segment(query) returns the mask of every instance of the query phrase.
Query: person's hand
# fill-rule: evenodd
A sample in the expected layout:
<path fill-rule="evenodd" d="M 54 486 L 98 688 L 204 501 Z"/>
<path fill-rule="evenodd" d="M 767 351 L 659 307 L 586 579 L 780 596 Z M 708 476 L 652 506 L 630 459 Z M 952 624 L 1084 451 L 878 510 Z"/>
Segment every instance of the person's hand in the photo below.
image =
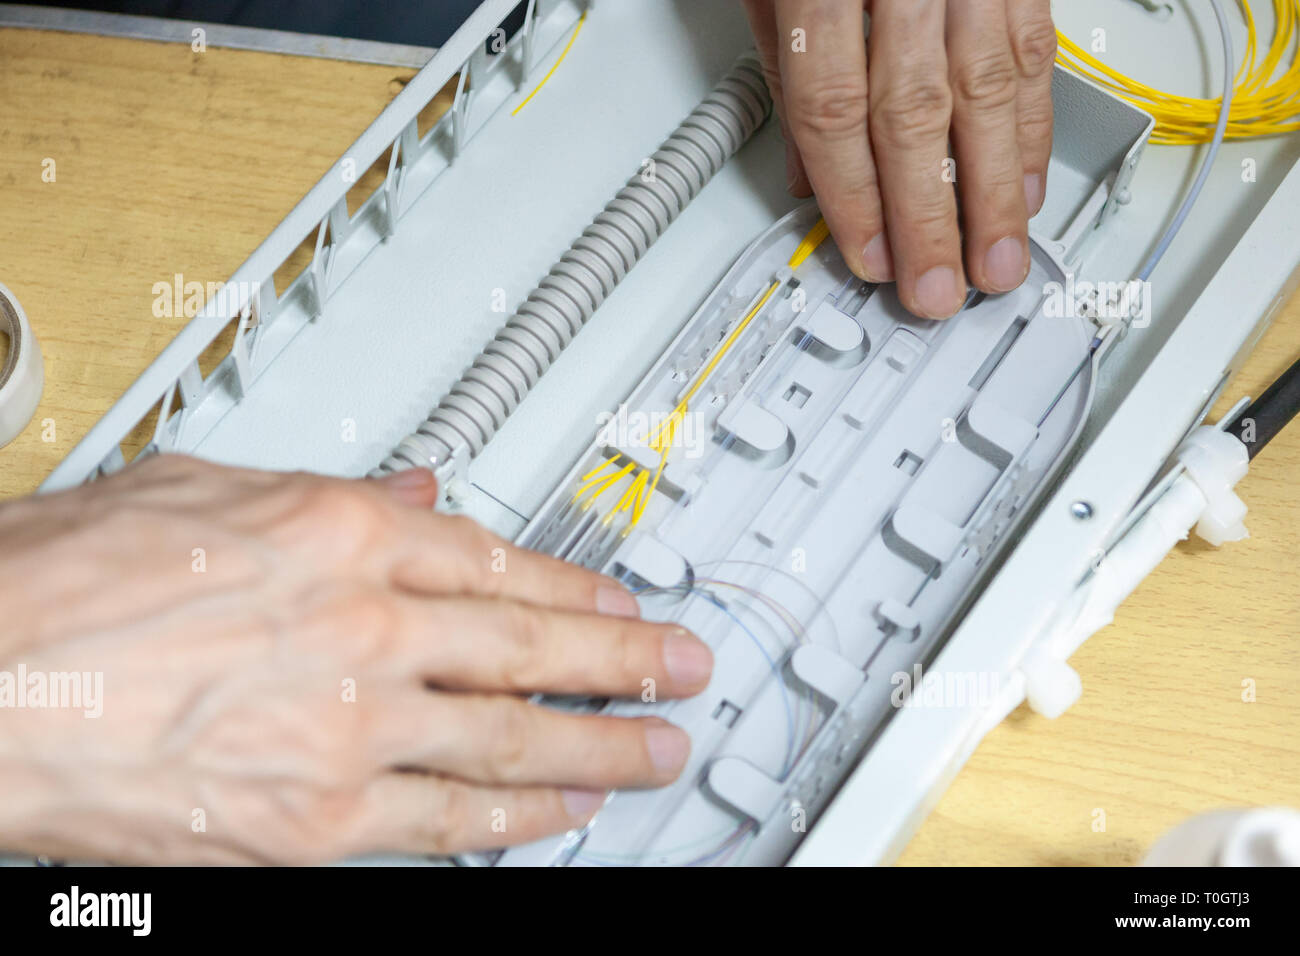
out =
<path fill-rule="evenodd" d="M 1043 205 L 1052 137 L 1051 87 L 1056 40 L 1048 0 L 869 0 L 870 41 L 863 42 L 863 0 L 743 0 L 786 140 L 789 189 L 799 197 L 813 193 L 848 266 L 857 276 L 874 282 L 895 281 L 906 309 L 921 317 L 946 318 L 961 308 L 969 283 L 988 293 L 1008 292 L 1023 283 L 1030 266 L 1026 221 Z M 965 243 L 959 233 L 958 195 Z"/>
<path fill-rule="evenodd" d="M 522 842 L 581 825 L 593 815 L 608 788 L 660 786 L 676 778 L 688 756 L 688 735 L 665 721 L 566 714 L 526 701 L 532 692 L 641 696 L 651 680 L 658 700 L 696 693 L 706 686 L 713 660 L 706 646 L 679 628 L 638 620 L 634 597 L 608 578 L 509 545 L 468 520 L 431 514 L 437 487 L 428 472 L 414 471 L 382 481 L 351 481 L 224 468 L 168 455 L 70 492 L 9 502 L 0 511 L 0 725 L 0 850 L 69 859 L 154 863 L 317 862 L 370 852 L 442 854 Z M 57 688 L 40 707 L 31 695 L 34 678 Z M 13 696 L 17 676 L 25 675 L 25 699 Z"/>

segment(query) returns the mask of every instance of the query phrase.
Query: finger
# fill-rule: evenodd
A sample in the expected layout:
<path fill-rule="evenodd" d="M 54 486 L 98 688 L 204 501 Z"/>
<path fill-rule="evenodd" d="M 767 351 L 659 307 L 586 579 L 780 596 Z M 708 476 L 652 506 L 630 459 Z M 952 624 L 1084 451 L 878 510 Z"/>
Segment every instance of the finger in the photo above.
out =
<path fill-rule="evenodd" d="M 944 0 L 876 0 L 873 7 L 869 54 L 871 79 L 870 125 L 872 146 L 878 167 L 900 299 L 912 314 L 930 318 L 945 318 L 955 314 L 965 300 L 966 288 L 954 192 L 943 173 L 949 168 L 947 142 L 953 99 L 948 85 L 944 33 Z"/>
<path fill-rule="evenodd" d="M 397 599 L 400 624 L 399 650 L 389 663 L 394 677 L 414 674 L 442 689 L 493 691 L 526 694 L 537 692 L 599 696 L 642 696 L 652 690 L 655 699 L 671 699 L 699 693 L 708 683 L 714 661 L 709 647 L 680 627 L 630 619 L 552 610 L 501 600 L 461 599 L 430 601 L 407 597 Z"/>
<path fill-rule="evenodd" d="M 677 778 L 689 755 L 690 741 L 686 732 L 658 718 L 624 718 L 566 713 L 510 696 L 416 691 L 394 694 L 384 712 L 373 720 L 377 729 L 373 753 L 391 767 L 413 767 L 479 783 L 498 785 L 545 785 L 598 789 L 662 786 Z"/>
<path fill-rule="evenodd" d="M 1057 47 L 1057 38 L 1050 11 L 1050 0 L 1007 0 L 1007 18 L 1009 25 L 1011 45 L 1020 77 L 1017 108 L 1018 138 L 1024 172 L 1024 189 L 1028 213 L 1032 216 L 1038 212 L 1044 200 L 1053 133 L 1052 79 Z"/>
<path fill-rule="evenodd" d="M 432 508 L 436 505 L 438 498 L 438 483 L 432 472 L 425 468 L 415 467 L 387 475 L 374 480 L 398 502 L 415 507 Z"/>
<path fill-rule="evenodd" d="M 786 145 L 786 170 L 787 190 L 797 198 L 805 199 L 813 196 L 813 189 L 800 152 L 792 134 L 789 130 L 786 122 L 782 120 L 782 129 Z"/>
<path fill-rule="evenodd" d="M 466 517 L 412 515 L 404 519 L 401 527 L 384 554 L 393 584 L 423 594 L 499 597 L 543 607 L 630 617 L 639 615 L 638 603 L 628 591 L 612 579 L 546 555 L 516 547 Z"/>
<path fill-rule="evenodd" d="M 949 4 L 946 30 L 953 104 L 952 141 L 956 156 L 965 235 L 967 273 L 975 287 L 990 293 L 1008 292 L 1020 286 L 1030 271 L 1023 169 L 1019 153 L 1016 122 L 1018 74 L 1008 35 L 1005 0 L 961 0 Z"/>
<path fill-rule="evenodd" d="M 773 108 L 779 122 L 786 151 L 786 170 L 787 188 L 794 195 L 803 199 L 812 194 L 802 160 L 787 121 L 777 48 L 777 39 L 773 0 L 744 0 L 744 6 L 762 69 L 773 103 Z"/>
<path fill-rule="evenodd" d="M 868 137 L 868 92 L 866 50 L 861 0 L 778 0 L 775 7 L 780 71 L 784 84 L 785 107 L 790 128 L 823 215 L 849 268 L 859 277 L 874 281 L 887 281 L 893 274 L 875 166 Z"/>
<path fill-rule="evenodd" d="M 603 804 L 606 793 L 543 788 L 482 787 L 459 781 L 413 773 L 388 773 L 373 780 L 364 794 L 366 824 L 354 853 L 390 853 L 447 855 L 521 844 L 583 826 Z"/>

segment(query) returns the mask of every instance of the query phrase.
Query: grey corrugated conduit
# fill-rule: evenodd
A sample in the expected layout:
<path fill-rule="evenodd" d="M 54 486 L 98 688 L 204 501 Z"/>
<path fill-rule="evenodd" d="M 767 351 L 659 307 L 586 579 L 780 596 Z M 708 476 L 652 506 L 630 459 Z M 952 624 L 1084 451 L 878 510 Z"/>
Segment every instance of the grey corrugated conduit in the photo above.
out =
<path fill-rule="evenodd" d="M 757 60 L 751 52 L 743 57 L 653 155 L 653 176 L 638 171 L 573 244 L 415 432 L 405 438 L 371 475 L 379 476 L 417 466 L 437 470 L 457 456 L 476 456 L 614 288 L 692 199 L 764 122 L 772 104 Z"/>

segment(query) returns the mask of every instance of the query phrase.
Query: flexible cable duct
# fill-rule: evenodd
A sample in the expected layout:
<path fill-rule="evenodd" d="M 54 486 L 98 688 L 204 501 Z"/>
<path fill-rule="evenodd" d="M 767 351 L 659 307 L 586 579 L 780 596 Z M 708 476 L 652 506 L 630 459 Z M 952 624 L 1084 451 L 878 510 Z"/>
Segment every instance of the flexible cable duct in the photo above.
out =
<path fill-rule="evenodd" d="M 373 473 L 377 476 L 414 467 L 436 469 L 458 454 L 476 456 L 619 282 L 720 168 L 762 125 L 772 104 L 757 60 L 752 53 L 742 56 L 729 72 L 652 156 L 653 166 L 637 172 L 570 247 L 416 431 L 406 437 Z"/>

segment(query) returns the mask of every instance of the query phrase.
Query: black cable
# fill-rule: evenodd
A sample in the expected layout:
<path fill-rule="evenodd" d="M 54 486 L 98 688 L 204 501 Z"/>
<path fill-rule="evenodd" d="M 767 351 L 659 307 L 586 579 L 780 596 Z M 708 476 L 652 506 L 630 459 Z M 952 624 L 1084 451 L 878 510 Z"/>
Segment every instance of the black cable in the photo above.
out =
<path fill-rule="evenodd" d="M 1244 443 L 1251 459 L 1300 412 L 1300 360 L 1297 360 L 1232 422 L 1226 430 Z"/>

